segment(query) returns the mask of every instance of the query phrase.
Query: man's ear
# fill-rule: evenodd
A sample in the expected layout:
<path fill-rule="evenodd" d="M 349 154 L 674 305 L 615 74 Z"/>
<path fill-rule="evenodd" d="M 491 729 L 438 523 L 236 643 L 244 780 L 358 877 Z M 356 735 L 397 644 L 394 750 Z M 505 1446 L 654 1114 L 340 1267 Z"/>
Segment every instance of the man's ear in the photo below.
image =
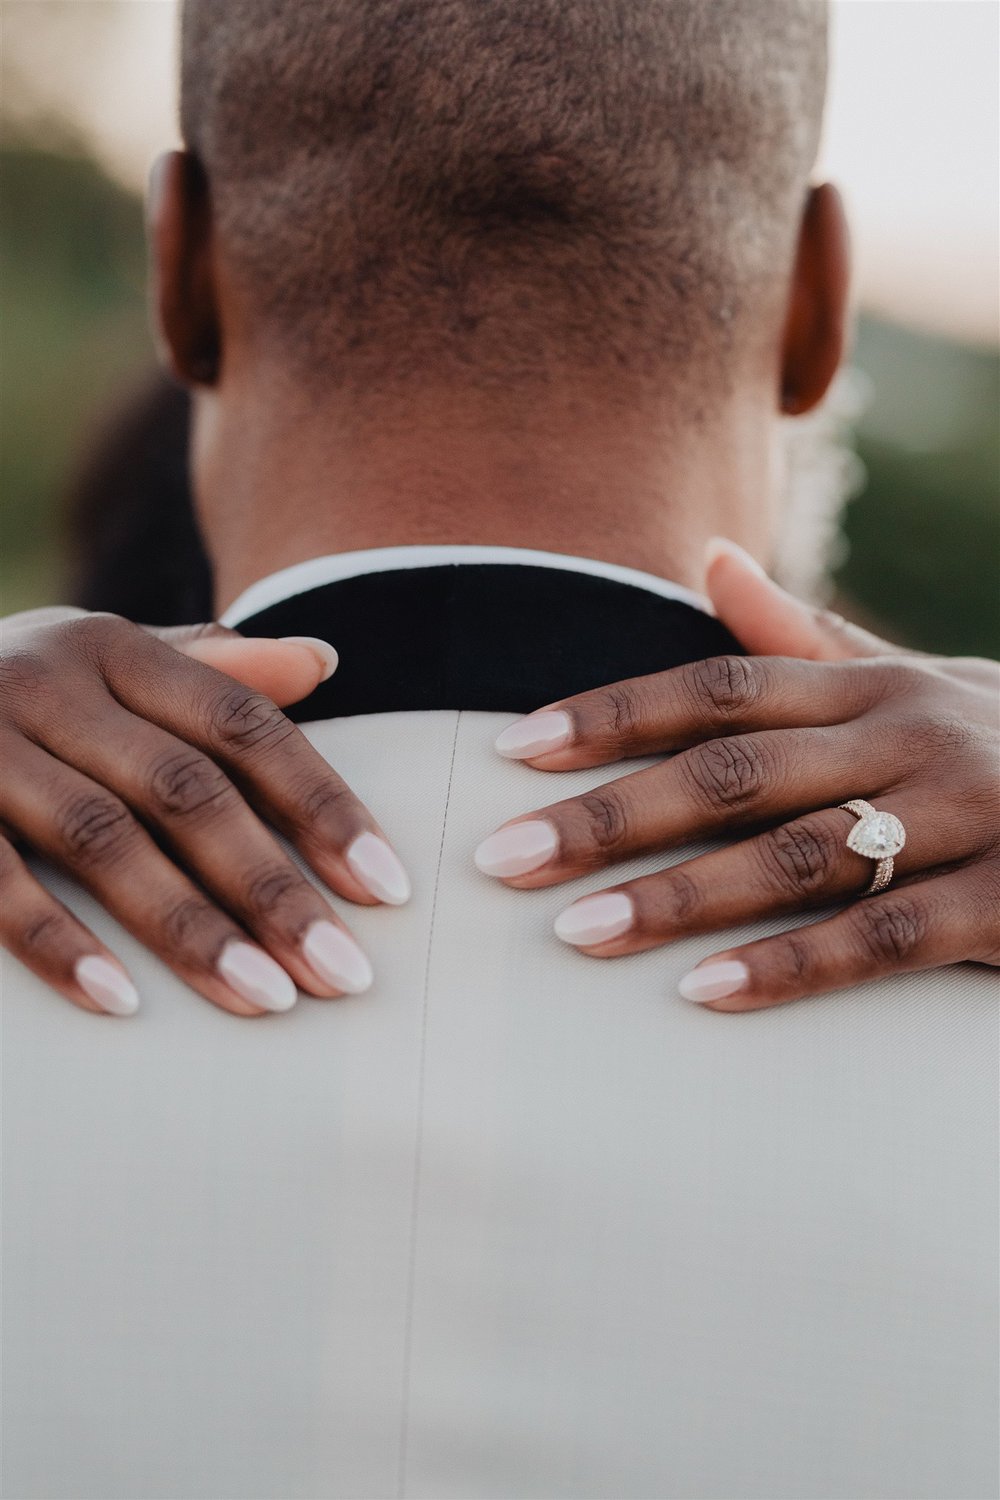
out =
<path fill-rule="evenodd" d="M 836 189 L 828 184 L 810 190 L 801 224 L 790 301 L 783 338 L 782 355 L 781 411 L 796 416 L 814 408 L 825 394 L 842 360 L 847 335 L 849 271 L 849 235 L 842 201 Z"/>
<path fill-rule="evenodd" d="M 153 167 L 149 183 L 148 218 L 152 255 L 153 293 L 156 322 L 165 355 L 175 375 L 184 383 L 198 385 L 214 384 L 218 377 L 221 357 L 221 333 L 213 265 L 211 208 L 206 176 L 198 159 L 188 151 L 175 151 L 159 156 Z"/>

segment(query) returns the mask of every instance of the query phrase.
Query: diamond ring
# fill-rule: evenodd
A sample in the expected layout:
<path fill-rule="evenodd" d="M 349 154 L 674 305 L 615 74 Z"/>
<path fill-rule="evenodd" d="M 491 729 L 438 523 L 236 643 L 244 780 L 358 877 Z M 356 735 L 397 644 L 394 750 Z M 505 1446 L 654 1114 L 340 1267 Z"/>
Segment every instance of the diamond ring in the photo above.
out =
<path fill-rule="evenodd" d="M 875 894 L 886 889 L 893 878 L 894 856 L 903 849 L 906 839 L 905 828 L 900 820 L 890 813 L 879 811 L 864 799 L 854 799 L 840 805 L 841 809 L 850 812 L 859 820 L 851 830 L 847 838 L 847 846 L 853 851 L 876 862 L 874 876 L 863 894 Z"/>

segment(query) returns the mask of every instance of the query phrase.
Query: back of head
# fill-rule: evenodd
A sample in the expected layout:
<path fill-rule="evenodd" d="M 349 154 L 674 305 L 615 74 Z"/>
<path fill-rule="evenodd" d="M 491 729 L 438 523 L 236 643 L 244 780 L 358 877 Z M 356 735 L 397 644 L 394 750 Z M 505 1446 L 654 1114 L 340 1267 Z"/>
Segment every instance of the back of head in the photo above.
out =
<path fill-rule="evenodd" d="M 383 0 L 186 0 L 183 26 L 182 123 L 185 142 L 206 168 L 224 268 L 269 341 L 303 375 L 347 385 L 436 377 L 488 384 L 547 381 L 580 366 L 626 377 L 661 379 L 664 365 L 706 363 L 716 371 L 772 340 L 787 290 L 805 188 L 817 145 L 825 77 L 826 8 L 814 0 Z"/>

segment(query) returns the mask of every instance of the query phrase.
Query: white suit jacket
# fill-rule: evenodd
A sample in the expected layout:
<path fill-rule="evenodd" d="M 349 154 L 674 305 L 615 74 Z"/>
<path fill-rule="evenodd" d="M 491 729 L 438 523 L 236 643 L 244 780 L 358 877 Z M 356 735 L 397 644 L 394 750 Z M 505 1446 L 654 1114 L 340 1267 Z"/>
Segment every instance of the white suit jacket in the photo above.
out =
<path fill-rule="evenodd" d="M 654 857 L 550 891 L 514 892 L 474 871 L 473 846 L 505 819 L 636 767 L 543 776 L 497 758 L 492 741 L 513 714 L 437 710 L 356 716 L 309 725 L 309 737 L 378 814 L 414 877 L 414 899 L 404 909 L 342 909 L 376 963 L 376 986 L 362 998 L 302 1000 L 286 1015 L 236 1020 L 191 993 L 66 879 L 46 878 L 129 965 L 144 1000 L 137 1017 L 107 1020 L 76 1010 L 10 962 L 3 991 L 4 1491 L 9 1500 L 329 1500 L 605 1497 L 621 1500 L 858 1500 L 867 1497 L 985 1500 L 996 1492 L 997 1015 L 995 977 L 972 968 L 896 979 L 755 1014 L 722 1016 L 677 998 L 678 976 L 732 936 L 699 937 L 613 963 L 591 960 L 557 943 L 552 918 L 572 897 L 680 856 Z"/>

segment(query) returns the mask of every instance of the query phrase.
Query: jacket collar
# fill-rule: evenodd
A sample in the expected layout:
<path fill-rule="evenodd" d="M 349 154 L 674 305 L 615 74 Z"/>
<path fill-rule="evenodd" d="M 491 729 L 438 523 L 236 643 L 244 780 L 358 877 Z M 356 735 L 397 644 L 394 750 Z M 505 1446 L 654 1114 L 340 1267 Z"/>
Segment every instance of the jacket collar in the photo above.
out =
<path fill-rule="evenodd" d="M 335 676 L 288 712 L 297 721 L 406 710 L 469 709 L 523 713 L 568 696 L 621 679 L 663 671 L 700 658 L 739 651 L 736 641 L 718 621 L 693 604 L 612 577 L 520 563 L 467 563 L 384 570 L 341 578 L 275 602 L 242 620 L 237 628 L 247 636 L 311 635 L 332 641 L 341 657 Z"/>

